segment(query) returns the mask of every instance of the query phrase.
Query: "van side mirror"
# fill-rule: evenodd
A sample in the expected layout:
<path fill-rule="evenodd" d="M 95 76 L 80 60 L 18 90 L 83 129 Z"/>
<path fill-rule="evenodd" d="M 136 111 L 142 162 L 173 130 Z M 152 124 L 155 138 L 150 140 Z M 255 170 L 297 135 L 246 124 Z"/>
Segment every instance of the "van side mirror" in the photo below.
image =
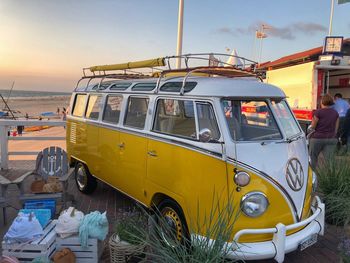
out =
<path fill-rule="evenodd" d="M 211 130 L 207 128 L 204 128 L 199 131 L 199 141 L 202 142 L 209 142 L 212 138 L 212 134 Z"/>

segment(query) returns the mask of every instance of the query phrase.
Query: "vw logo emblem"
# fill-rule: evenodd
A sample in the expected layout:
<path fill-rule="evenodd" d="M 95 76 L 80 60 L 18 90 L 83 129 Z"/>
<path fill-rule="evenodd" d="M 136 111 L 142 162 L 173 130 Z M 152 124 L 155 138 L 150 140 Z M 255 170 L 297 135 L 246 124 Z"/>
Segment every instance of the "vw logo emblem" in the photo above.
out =
<path fill-rule="evenodd" d="M 299 191 L 303 186 L 304 182 L 304 174 L 302 166 L 299 160 L 295 158 L 289 160 L 287 165 L 286 172 L 286 178 L 287 182 L 291 189 L 295 191 Z"/>

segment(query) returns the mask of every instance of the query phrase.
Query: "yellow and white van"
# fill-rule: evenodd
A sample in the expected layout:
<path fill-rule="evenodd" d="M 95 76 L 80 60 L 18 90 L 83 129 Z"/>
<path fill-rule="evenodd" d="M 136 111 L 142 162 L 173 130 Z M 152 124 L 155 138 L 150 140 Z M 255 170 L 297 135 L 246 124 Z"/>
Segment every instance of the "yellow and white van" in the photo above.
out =
<path fill-rule="evenodd" d="M 305 136 L 288 105 L 283 91 L 276 87 L 259 81 L 251 70 L 245 70 L 249 61 L 238 67 L 222 63 L 201 67 L 188 67 L 189 56 L 183 56 L 187 67 L 176 70 L 164 70 L 148 75 L 126 71 L 133 68 L 165 66 L 169 57 L 146 61 L 87 68 L 94 74 L 86 75 L 79 81 L 73 93 L 67 121 L 67 149 L 71 165 L 75 165 L 75 178 L 79 190 L 88 194 L 94 191 L 98 179 L 112 186 L 149 208 L 157 207 L 175 232 L 177 238 L 182 240 L 186 235 L 200 236 L 205 234 L 192 228 L 190 222 L 199 215 L 205 217 L 212 205 L 212 199 L 214 191 L 220 191 L 226 195 L 232 194 L 234 203 L 242 212 L 235 223 L 234 230 L 228 244 L 232 244 L 232 253 L 227 254 L 229 258 L 258 259 L 272 258 L 281 263 L 286 253 L 311 246 L 324 231 L 324 205 L 315 194 L 316 178 L 310 167 Z M 105 73 L 112 70 L 124 70 L 112 73 Z"/>

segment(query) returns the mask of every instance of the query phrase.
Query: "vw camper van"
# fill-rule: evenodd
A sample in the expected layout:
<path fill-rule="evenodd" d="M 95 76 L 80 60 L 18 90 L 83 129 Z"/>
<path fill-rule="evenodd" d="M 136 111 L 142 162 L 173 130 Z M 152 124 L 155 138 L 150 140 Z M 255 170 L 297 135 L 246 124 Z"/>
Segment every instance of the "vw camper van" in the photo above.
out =
<path fill-rule="evenodd" d="M 97 179 L 110 185 L 150 209 L 157 209 L 170 226 L 178 240 L 206 235 L 203 231 L 193 228 L 191 222 L 197 217 L 207 218 L 215 191 L 226 196 L 226 202 L 231 202 L 240 211 L 227 244 L 233 247 L 225 256 L 248 260 L 274 258 L 278 263 L 283 261 L 286 253 L 313 245 L 317 240 L 317 236 L 324 234 L 324 205 L 315 193 L 316 177 L 310 167 L 306 139 L 287 102 L 284 92 L 276 87 L 262 82 L 255 73 L 253 62 L 240 57 L 242 64 L 238 66 L 221 62 L 217 59 L 213 62 L 213 55 L 200 54 L 161 58 L 150 60 L 86 68 L 72 95 L 70 108 L 67 118 L 67 148 L 70 164 L 75 167 L 75 180 L 80 191 L 91 195 L 97 186 Z M 171 59 L 181 59 L 185 66 L 180 69 L 172 69 Z M 152 68 L 151 74 L 143 73 L 145 68 Z M 189 64 L 193 59 L 195 67 Z"/>

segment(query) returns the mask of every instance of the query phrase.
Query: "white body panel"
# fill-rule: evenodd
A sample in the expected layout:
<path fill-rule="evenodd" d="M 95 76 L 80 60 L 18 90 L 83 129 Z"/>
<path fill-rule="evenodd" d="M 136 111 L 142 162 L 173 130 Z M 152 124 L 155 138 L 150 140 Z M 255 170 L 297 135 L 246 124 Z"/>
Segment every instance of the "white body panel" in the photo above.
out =
<path fill-rule="evenodd" d="M 290 142 L 268 142 L 262 146 L 262 142 L 237 143 L 236 147 L 237 155 L 237 160 L 256 169 L 270 177 L 282 188 L 286 191 L 290 198 L 286 197 L 289 204 L 293 211 L 295 223 L 300 220 L 303 207 L 307 184 L 308 168 L 308 155 L 305 138 L 303 137 L 298 140 Z M 291 189 L 287 182 L 286 176 L 286 172 L 288 161 L 296 157 L 302 165 L 304 173 L 304 183 L 302 187 L 298 192 Z"/>

